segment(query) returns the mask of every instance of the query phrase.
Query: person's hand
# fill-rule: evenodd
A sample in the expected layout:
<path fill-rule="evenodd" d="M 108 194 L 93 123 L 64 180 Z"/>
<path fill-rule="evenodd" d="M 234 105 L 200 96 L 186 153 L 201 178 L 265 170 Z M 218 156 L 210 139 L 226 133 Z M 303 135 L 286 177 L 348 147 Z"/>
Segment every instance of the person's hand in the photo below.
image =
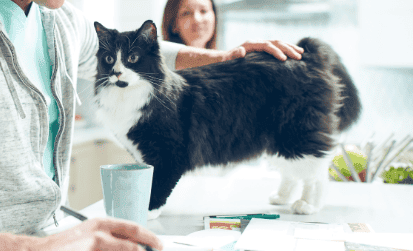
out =
<path fill-rule="evenodd" d="M 293 59 L 299 60 L 301 59 L 301 55 L 304 51 L 304 49 L 295 45 L 284 42 L 277 40 L 264 40 L 260 41 L 248 41 L 237 47 L 227 52 L 227 54 L 224 58 L 223 61 L 244 57 L 247 53 L 257 51 L 264 51 L 272 55 L 279 60 L 284 61 L 289 57 Z"/>
<path fill-rule="evenodd" d="M 279 60 L 284 61 L 289 57 L 293 59 L 300 60 L 304 49 L 295 45 L 276 40 L 265 40 L 261 41 L 248 41 L 240 46 L 228 51 L 224 51 L 208 49 L 203 49 L 187 46 L 181 48 L 177 56 L 176 63 L 176 70 L 200 66 L 244 57 L 247 53 L 257 51 L 264 51 L 272 55 Z"/>
<path fill-rule="evenodd" d="M 143 227 L 132 222 L 110 218 L 99 218 L 86 221 L 75 227 L 60 233 L 46 237 L 41 238 L 37 237 L 26 237 L 22 242 L 28 250 L 37 251 L 53 251 L 57 250 L 66 251 L 81 251 L 110 250 L 138 251 L 153 250 L 149 248 L 145 249 L 144 244 L 156 250 L 163 250 L 162 242 L 151 232 Z"/>

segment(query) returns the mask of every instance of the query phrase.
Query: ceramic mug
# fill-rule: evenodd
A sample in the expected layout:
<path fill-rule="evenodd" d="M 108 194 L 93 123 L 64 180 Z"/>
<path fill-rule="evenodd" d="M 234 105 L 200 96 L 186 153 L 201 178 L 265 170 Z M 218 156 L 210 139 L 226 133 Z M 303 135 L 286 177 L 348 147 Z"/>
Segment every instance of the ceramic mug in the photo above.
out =
<path fill-rule="evenodd" d="M 141 225 L 146 226 L 151 192 L 153 172 L 154 168 L 150 165 L 139 163 L 135 163 L 131 164 L 126 164 L 104 165 L 100 167 L 103 192 L 104 203 L 107 216 L 129 220 L 133 221 Z"/>

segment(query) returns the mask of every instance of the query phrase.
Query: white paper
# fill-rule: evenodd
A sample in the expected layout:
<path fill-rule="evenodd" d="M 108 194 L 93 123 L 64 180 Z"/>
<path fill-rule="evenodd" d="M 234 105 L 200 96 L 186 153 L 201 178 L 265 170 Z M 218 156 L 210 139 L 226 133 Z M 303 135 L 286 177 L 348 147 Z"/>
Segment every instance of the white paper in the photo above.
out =
<path fill-rule="evenodd" d="M 375 246 L 386 247 L 397 249 L 413 250 L 413 234 L 409 233 L 351 233 L 353 234 L 347 234 L 346 242 L 351 242 L 369 245 Z"/>
<path fill-rule="evenodd" d="M 237 231 L 232 231 L 220 229 L 208 229 L 206 230 L 198 231 L 190 234 L 186 236 L 179 236 L 174 239 L 175 244 L 176 243 L 199 247 L 213 248 L 216 249 L 238 240 L 242 234 Z"/>
<path fill-rule="evenodd" d="M 296 246 L 294 251 L 345 251 L 345 247 L 344 242 L 332 241 L 317 240 L 297 239 L 296 242 Z"/>
<path fill-rule="evenodd" d="M 235 244 L 235 249 L 246 250 L 254 250 L 267 251 L 274 250 L 293 251 L 295 244 L 294 236 L 288 232 L 291 226 L 291 222 L 276 220 L 267 220 L 263 219 L 253 218 L 248 225 L 239 239 L 236 245 Z"/>
<path fill-rule="evenodd" d="M 345 239 L 344 232 L 345 234 L 343 227 L 341 226 L 332 226 L 328 227 L 330 225 L 324 225 L 327 227 L 322 228 L 303 228 L 299 227 L 295 228 L 294 235 L 295 238 L 300 239 L 321 240 L 340 241 L 344 241 Z"/>
<path fill-rule="evenodd" d="M 162 250 L 165 251 L 212 251 L 212 248 L 201 247 L 197 247 L 193 246 L 185 245 L 174 243 L 174 240 L 178 237 L 176 236 L 158 235 L 157 237 L 162 241 L 164 249 Z"/>

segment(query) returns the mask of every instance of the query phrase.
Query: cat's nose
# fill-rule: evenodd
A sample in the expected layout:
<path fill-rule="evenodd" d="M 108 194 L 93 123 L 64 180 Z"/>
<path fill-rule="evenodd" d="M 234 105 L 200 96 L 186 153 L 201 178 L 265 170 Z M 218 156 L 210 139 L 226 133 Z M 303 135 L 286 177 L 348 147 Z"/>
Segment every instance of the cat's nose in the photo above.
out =
<path fill-rule="evenodd" d="M 119 76 L 120 77 L 122 73 L 120 72 L 113 72 L 113 73 L 119 80 Z"/>

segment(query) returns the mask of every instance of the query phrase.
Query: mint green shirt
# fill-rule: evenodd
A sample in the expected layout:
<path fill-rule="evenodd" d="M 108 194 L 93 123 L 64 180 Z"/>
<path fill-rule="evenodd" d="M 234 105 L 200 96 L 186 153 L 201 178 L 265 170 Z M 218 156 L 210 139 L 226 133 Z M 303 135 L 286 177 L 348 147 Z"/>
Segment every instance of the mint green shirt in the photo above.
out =
<path fill-rule="evenodd" d="M 48 106 L 49 120 L 49 134 L 47 146 L 43 158 L 43 162 L 46 173 L 52 178 L 54 177 L 53 157 L 54 143 L 59 127 L 58 118 L 58 110 L 56 102 L 51 91 L 51 83 L 52 65 L 48 51 L 46 36 L 41 19 L 41 15 L 39 7 L 36 3 L 32 2 L 27 18 L 24 12 L 20 7 L 10 0 L 0 0 L 0 20 L 4 25 L 7 34 L 14 46 L 17 54 L 19 64 L 30 81 L 42 92 Z"/>

